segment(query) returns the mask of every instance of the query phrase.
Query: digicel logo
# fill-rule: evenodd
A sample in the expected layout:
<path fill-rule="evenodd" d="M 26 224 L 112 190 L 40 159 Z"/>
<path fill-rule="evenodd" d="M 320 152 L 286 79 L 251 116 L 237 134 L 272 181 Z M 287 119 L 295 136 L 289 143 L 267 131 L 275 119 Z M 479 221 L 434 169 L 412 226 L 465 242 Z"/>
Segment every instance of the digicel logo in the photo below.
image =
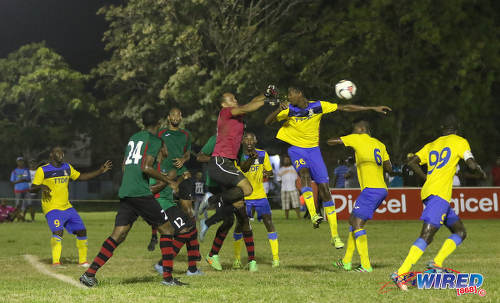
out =
<path fill-rule="evenodd" d="M 493 192 L 491 197 L 470 197 L 466 196 L 463 192 L 459 192 L 459 197 L 453 197 L 450 201 L 451 206 L 457 214 L 468 212 L 472 212 L 472 213 L 480 211 L 483 212 L 498 212 L 498 198 L 497 193 Z"/>
<path fill-rule="evenodd" d="M 384 200 L 376 211 L 376 213 L 382 214 L 387 212 L 392 213 L 407 213 L 406 198 L 406 194 L 401 194 L 399 199 L 395 198 L 388 199 L 388 201 Z M 353 208 L 354 202 L 352 199 L 352 195 L 348 194 L 347 196 L 338 194 L 332 194 L 332 199 L 335 204 L 336 209 L 337 213 L 342 212 L 347 207 L 349 213 L 351 213 Z"/>

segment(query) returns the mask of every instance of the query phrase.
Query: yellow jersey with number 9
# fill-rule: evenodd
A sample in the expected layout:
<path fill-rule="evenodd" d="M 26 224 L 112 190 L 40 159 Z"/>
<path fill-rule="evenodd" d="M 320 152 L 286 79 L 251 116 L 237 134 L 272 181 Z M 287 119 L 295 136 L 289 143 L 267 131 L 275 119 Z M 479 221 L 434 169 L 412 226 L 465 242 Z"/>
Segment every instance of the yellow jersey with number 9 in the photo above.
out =
<path fill-rule="evenodd" d="M 351 135 L 344 136 L 340 138 L 346 147 L 353 147 L 355 154 L 358 177 L 361 189 L 368 188 L 387 188 L 384 178 L 383 167 L 383 162 L 390 160 L 385 145 L 377 139 L 367 134 L 349 134 Z"/>
<path fill-rule="evenodd" d="M 421 165 L 427 164 L 427 178 L 421 192 L 422 201 L 430 195 L 436 195 L 449 202 L 451 198 L 453 179 L 456 172 L 456 167 L 459 160 L 473 158 L 468 141 L 464 138 L 457 135 L 452 134 L 450 135 L 442 136 L 432 142 L 427 144 L 414 155 L 419 157 Z"/>
<path fill-rule="evenodd" d="M 295 146 L 304 148 L 319 147 L 319 130 L 321 118 L 323 114 L 329 113 L 337 110 L 338 104 L 324 101 L 309 101 L 308 107 L 304 108 L 298 107 L 290 104 L 286 110 L 282 110 L 276 117 L 277 121 L 281 121 L 286 120 L 278 132 L 276 138 Z"/>
<path fill-rule="evenodd" d="M 69 180 L 76 180 L 81 174 L 68 163 L 63 163 L 59 168 L 49 164 L 39 167 L 36 171 L 33 183 L 35 185 L 46 185 L 51 189 L 50 196 L 42 194 L 42 209 L 45 214 L 54 209 L 61 210 L 65 210 L 72 207 L 69 201 L 69 195 L 68 188 Z"/>

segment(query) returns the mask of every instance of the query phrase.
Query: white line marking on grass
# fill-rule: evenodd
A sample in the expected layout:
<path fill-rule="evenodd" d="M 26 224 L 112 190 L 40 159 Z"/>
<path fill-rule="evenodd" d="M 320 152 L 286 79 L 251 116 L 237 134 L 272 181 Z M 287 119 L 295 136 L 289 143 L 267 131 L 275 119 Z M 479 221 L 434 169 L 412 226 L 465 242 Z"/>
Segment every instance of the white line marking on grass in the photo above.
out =
<path fill-rule="evenodd" d="M 24 255 L 24 258 L 34 267 L 40 272 L 51 277 L 55 278 L 59 280 L 67 283 L 79 288 L 84 289 L 88 289 L 88 288 L 80 284 L 76 281 L 68 276 L 56 273 L 53 272 L 49 270 L 47 266 L 39 262 L 37 257 L 32 255 Z"/>

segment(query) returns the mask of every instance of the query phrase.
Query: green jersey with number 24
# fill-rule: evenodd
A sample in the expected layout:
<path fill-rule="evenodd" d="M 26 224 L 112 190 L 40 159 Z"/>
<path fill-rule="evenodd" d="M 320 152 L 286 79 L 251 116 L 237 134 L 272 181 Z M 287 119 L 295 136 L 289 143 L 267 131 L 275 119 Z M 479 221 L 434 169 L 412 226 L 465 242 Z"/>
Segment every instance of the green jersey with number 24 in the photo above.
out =
<path fill-rule="evenodd" d="M 124 169 L 122 182 L 119 191 L 119 198 L 130 197 L 138 197 L 151 196 L 152 194 L 149 187 L 149 179 L 142 171 L 142 167 L 144 163 L 146 156 L 149 155 L 155 158 L 160 150 L 163 142 L 155 135 L 145 130 L 133 134 L 130 138 L 125 151 Z"/>

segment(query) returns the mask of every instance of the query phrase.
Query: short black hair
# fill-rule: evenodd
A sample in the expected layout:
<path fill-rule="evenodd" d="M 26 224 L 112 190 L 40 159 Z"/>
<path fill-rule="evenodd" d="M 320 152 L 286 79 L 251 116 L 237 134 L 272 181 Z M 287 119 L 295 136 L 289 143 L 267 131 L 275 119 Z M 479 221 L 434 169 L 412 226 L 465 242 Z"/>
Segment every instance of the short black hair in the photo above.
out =
<path fill-rule="evenodd" d="M 458 120 L 454 114 L 448 114 L 443 120 L 441 124 L 441 128 L 444 130 L 455 130 L 455 132 L 458 128 L 459 124 Z"/>
<path fill-rule="evenodd" d="M 146 109 L 142 114 L 142 121 L 144 126 L 146 127 L 155 126 L 157 125 L 159 120 L 159 116 L 157 115 L 157 111 L 156 111 L 152 109 Z"/>
<path fill-rule="evenodd" d="M 358 119 L 353 122 L 353 126 L 363 126 L 367 129 L 366 130 L 370 131 L 370 122 L 368 120 L 364 119 Z"/>
<path fill-rule="evenodd" d="M 289 94 L 290 92 L 303 94 L 303 93 L 302 89 L 299 88 L 295 86 L 290 86 L 288 89 Z"/>

